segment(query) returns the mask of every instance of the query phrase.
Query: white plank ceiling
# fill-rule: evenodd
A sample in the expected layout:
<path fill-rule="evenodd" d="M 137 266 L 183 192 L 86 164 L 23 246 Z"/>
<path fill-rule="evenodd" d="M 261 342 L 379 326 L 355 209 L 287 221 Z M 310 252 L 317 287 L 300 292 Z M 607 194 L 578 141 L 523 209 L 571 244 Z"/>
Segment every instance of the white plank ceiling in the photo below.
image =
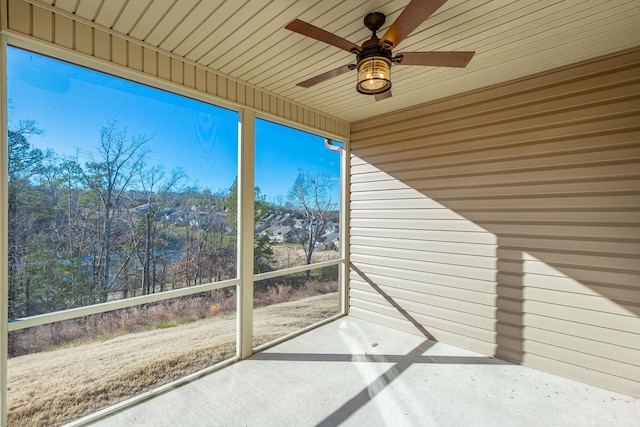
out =
<path fill-rule="evenodd" d="M 399 65 L 392 68 L 393 97 L 375 103 L 373 97 L 355 92 L 355 70 L 307 89 L 298 87 L 296 83 L 340 66 L 355 62 L 355 56 L 337 48 L 286 30 L 285 25 L 297 18 L 334 33 L 359 45 L 371 36 L 363 24 L 363 16 L 376 10 L 387 15 L 387 20 L 379 35 L 395 20 L 409 0 L 134 0 L 31 0 L 67 14 L 79 16 L 111 31 L 126 35 L 310 107 L 351 122 L 536 73 L 640 45 L 640 0 L 449 0 L 396 48 L 393 52 L 453 50 L 471 50 L 477 53 L 466 69 Z"/>

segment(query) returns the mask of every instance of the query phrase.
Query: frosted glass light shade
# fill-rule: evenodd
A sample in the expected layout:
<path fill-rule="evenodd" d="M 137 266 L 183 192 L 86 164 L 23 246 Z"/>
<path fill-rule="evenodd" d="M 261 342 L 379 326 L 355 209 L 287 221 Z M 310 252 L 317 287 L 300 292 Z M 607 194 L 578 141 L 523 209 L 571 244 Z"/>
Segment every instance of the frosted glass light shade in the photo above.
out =
<path fill-rule="evenodd" d="M 376 56 L 363 59 L 358 63 L 357 68 L 358 72 L 357 91 L 364 94 L 376 94 L 384 92 L 391 88 L 390 71 L 391 61 L 387 58 Z"/>

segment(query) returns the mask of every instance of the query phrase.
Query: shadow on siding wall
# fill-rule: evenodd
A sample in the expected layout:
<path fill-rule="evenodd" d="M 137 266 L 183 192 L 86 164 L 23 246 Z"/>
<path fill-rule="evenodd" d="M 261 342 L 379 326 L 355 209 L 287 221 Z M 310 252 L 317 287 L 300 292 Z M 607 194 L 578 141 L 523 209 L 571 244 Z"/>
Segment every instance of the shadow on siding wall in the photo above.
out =
<path fill-rule="evenodd" d="M 351 259 L 354 264 L 440 340 L 515 361 L 636 396 L 640 373 L 640 239 L 640 84 L 636 71 L 640 65 L 640 50 L 636 49 L 387 116 L 382 127 L 377 120 L 352 124 Z M 353 314 L 405 328 L 409 328 L 354 272 L 351 277 L 351 305 Z"/>

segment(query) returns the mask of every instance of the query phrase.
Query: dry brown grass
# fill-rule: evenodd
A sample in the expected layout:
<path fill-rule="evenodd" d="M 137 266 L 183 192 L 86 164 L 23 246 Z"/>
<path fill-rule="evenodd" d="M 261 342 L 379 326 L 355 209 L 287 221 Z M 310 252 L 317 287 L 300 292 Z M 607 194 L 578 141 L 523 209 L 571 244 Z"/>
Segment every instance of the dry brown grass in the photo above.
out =
<path fill-rule="evenodd" d="M 282 269 L 304 265 L 306 262 L 306 257 L 304 251 L 299 244 L 287 243 L 282 243 L 273 246 L 274 258 L 276 261 L 276 269 Z M 315 250 L 312 256 L 312 261 L 315 263 L 339 258 L 340 254 L 339 251 L 333 250 Z"/>
<path fill-rule="evenodd" d="M 60 425 L 132 397 L 231 357 L 235 354 L 236 317 L 231 313 L 216 312 L 217 316 L 169 328 L 126 334 L 101 342 L 93 342 L 73 347 L 15 357 L 8 360 L 9 385 L 8 390 L 9 426 Z M 254 313 L 254 332 L 256 345 L 269 341 L 335 314 L 338 310 L 337 294 L 331 293 L 256 309 Z M 208 310 L 214 310 L 209 304 Z"/>
<path fill-rule="evenodd" d="M 104 340 L 128 333 L 147 329 L 155 325 L 182 323 L 206 318 L 213 315 L 214 305 L 218 312 L 229 312 L 235 310 L 236 299 L 234 294 L 227 295 L 224 290 L 215 290 L 198 295 L 180 298 L 139 306 L 38 326 L 9 333 L 9 346 L 8 351 L 10 357 L 41 352 L 61 346 L 77 345 L 98 339 Z"/>

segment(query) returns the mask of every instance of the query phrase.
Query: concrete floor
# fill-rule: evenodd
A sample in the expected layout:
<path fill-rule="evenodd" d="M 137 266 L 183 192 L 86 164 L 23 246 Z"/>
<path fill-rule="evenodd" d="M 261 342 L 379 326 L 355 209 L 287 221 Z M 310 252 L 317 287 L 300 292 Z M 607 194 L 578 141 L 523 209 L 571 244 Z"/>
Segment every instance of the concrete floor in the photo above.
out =
<path fill-rule="evenodd" d="M 98 422 L 99 426 L 324 426 L 587 426 L 640 426 L 640 400 L 470 352 L 347 316 L 230 366 Z"/>

